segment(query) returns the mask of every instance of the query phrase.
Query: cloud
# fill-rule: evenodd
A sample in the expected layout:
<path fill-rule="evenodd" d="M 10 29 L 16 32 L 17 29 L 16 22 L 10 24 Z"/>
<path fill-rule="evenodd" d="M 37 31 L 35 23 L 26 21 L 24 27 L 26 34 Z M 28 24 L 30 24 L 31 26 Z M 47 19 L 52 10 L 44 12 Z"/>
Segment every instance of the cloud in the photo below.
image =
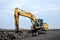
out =
<path fill-rule="evenodd" d="M 0 25 L 2 26 L 3 23 L 3 26 L 7 26 L 7 23 L 9 22 L 9 23 L 11 23 L 10 25 L 8 24 L 10 26 L 14 25 L 14 23 L 12 23 L 14 19 L 13 18 L 14 18 L 14 8 L 18 7 L 20 9 L 27 11 L 33 14 L 33 15 L 36 16 L 36 18 L 43 18 L 45 21 L 48 22 L 50 26 L 51 25 L 51 26 L 54 26 L 52 24 L 60 23 L 59 19 L 60 20 L 59 18 L 60 16 L 59 15 L 60 15 L 60 1 L 59 0 L 38 0 L 37 2 L 36 0 L 7 0 L 6 2 L 5 0 L 0 0 L 0 12 L 1 14 L 0 14 L 1 21 L 0 22 L 1 24 Z M 28 21 L 31 21 L 28 19 L 23 18 L 22 16 L 20 20 L 23 20 L 23 23 L 21 25 L 24 23 L 25 21 L 27 22 L 27 25 L 22 25 L 25 26 L 25 27 L 29 25 L 29 26 L 31 26 L 29 25 L 30 24 Z M 54 20 L 52 20 L 54 18 L 54 19 L 58 19 L 58 21 L 56 20 L 54 21 Z M 6 20 L 5 23 L 4 20 Z M 10 20 L 7 22 L 7 20 Z M 60 26 L 59 24 L 57 26 Z M 7 16 L 9 16 L 9 18 Z M 51 22 L 53 23 L 51 24 Z M 52 17 L 54 17 L 52 18 Z M 53 28 L 55 28 L 53 27 Z M 55 15 L 55 16 L 54 15 Z M 57 15 L 57 16 L 56 15 Z M 6 18 L 5 17 L 6 17 Z M 5 18 L 5 19 L 4 18 Z M 27 20 L 27 21 L 26 21 Z M 56 21 L 56 22 L 55 21 Z M 59 22 L 58 21 L 59 21 Z M 54 22 L 55 22 L 55 23 Z M 25 23 L 26 24 L 26 23 Z M 29 23 L 29 24 L 28 23 Z M 56 25 L 55 25 L 56 26 Z M 11 27 L 12 28 L 12 27 Z"/>
<path fill-rule="evenodd" d="M 6 1 L 4 0 L 0 0 L 0 2 Z"/>
<path fill-rule="evenodd" d="M 60 8 L 59 4 L 47 4 L 46 9 L 50 11 L 55 11 L 60 10 Z"/>

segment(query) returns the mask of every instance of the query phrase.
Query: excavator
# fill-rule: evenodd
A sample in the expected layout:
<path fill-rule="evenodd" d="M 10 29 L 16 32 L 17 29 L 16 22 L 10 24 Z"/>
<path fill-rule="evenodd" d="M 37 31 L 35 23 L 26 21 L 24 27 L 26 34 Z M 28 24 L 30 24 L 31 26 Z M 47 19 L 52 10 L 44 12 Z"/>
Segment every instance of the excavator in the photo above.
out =
<path fill-rule="evenodd" d="M 38 18 L 40 19 L 36 19 L 36 17 L 32 14 L 24 10 L 21 10 L 17 8 L 15 8 L 14 11 L 14 19 L 16 28 L 16 32 L 19 32 L 19 15 L 26 17 L 31 19 L 32 27 L 31 26 L 32 32 L 33 33 L 37 33 L 38 32 L 39 33 L 44 31 L 45 33 L 48 28 L 48 24 L 43 22 L 43 19 Z M 20 10 L 20 11 L 19 12 L 19 10 Z"/>

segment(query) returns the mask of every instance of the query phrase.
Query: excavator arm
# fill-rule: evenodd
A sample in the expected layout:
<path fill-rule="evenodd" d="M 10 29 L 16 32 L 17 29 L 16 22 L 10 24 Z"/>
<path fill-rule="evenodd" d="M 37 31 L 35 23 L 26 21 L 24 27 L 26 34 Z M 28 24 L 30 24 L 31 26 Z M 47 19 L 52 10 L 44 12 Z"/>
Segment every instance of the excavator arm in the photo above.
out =
<path fill-rule="evenodd" d="M 15 19 L 14 17 L 15 21 L 16 31 L 20 30 L 19 29 L 19 15 L 30 18 L 32 21 L 33 19 L 34 24 L 33 25 L 37 24 L 36 23 L 36 19 L 34 15 L 30 13 L 23 10 L 19 11 L 18 12 L 18 8 L 15 8 L 14 13 L 14 15 Z"/>

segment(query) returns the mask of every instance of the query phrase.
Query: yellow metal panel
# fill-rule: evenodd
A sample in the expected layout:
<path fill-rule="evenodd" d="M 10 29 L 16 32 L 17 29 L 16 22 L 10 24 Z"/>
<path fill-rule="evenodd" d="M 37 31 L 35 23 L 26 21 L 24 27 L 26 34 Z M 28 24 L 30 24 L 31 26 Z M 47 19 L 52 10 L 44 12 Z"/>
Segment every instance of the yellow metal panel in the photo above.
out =
<path fill-rule="evenodd" d="M 48 29 L 48 24 L 44 23 L 44 28 L 47 29 Z"/>

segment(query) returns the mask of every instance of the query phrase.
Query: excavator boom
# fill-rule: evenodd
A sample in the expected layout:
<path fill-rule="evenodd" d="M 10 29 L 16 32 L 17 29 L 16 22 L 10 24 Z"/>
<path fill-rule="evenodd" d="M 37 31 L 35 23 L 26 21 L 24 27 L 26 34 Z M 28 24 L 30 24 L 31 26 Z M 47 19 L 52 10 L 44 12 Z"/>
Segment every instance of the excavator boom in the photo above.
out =
<path fill-rule="evenodd" d="M 34 15 L 30 13 L 23 10 L 19 12 L 19 15 L 30 18 L 32 20 L 33 20 L 35 26 L 36 22 L 36 19 Z"/>
<path fill-rule="evenodd" d="M 19 15 L 30 18 L 32 21 L 33 19 L 34 24 L 33 25 L 37 24 L 36 23 L 36 19 L 34 15 L 30 13 L 23 10 L 22 9 L 19 13 L 18 8 L 15 8 L 14 13 L 15 21 L 16 31 L 20 30 L 19 29 Z"/>

